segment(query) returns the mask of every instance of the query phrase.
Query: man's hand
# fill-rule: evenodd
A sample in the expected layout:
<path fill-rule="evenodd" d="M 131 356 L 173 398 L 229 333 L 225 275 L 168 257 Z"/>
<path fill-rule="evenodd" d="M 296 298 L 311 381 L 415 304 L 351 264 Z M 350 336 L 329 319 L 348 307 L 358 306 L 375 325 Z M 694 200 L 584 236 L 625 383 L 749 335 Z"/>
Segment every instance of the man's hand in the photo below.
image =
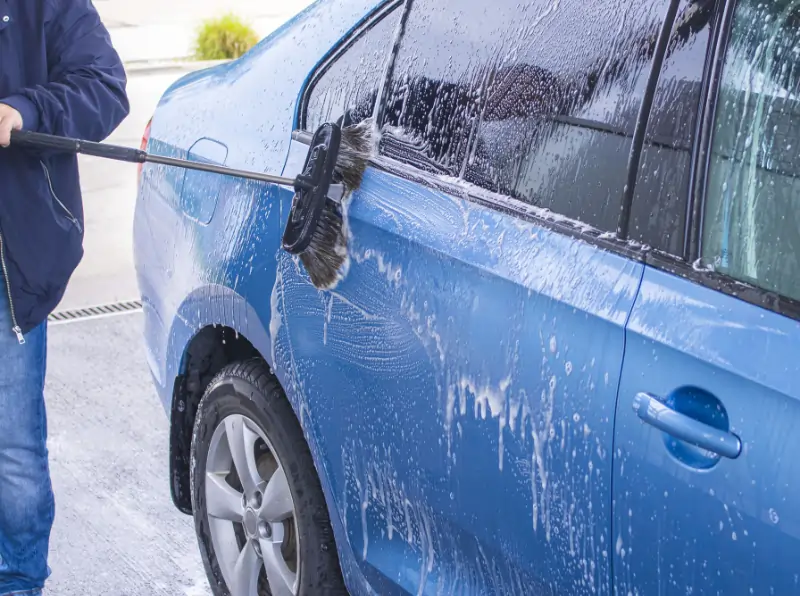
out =
<path fill-rule="evenodd" d="M 0 103 L 0 146 L 4 147 L 8 147 L 10 143 L 10 135 L 12 130 L 21 130 L 23 126 L 23 120 L 21 114 L 15 109 L 5 104 Z"/>

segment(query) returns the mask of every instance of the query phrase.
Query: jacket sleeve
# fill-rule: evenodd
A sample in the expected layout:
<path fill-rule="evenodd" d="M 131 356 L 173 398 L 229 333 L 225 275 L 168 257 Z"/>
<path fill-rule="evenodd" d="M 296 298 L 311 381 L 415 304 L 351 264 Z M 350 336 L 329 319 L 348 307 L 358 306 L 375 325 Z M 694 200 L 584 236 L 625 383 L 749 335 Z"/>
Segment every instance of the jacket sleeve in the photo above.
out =
<path fill-rule="evenodd" d="M 24 129 L 39 132 L 99 142 L 105 139 L 128 115 L 130 108 L 126 92 L 126 74 L 119 55 L 112 46 L 109 34 L 90 0 L 45 0 L 47 5 L 45 29 L 49 75 L 49 83 L 20 90 L 17 94 L 0 100 L 18 110 L 22 115 Z"/>

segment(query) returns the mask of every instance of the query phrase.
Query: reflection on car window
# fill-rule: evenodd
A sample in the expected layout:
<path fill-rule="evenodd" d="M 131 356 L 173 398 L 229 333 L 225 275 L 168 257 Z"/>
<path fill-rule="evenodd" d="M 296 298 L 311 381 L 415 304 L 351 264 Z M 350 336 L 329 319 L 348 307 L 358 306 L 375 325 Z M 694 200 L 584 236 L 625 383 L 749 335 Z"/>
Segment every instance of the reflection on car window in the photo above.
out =
<path fill-rule="evenodd" d="M 325 122 L 338 120 L 349 108 L 355 124 L 372 115 L 379 88 L 385 73 L 385 64 L 391 49 L 401 10 L 396 9 L 350 43 L 312 86 L 308 100 L 305 125 L 305 129 L 312 131 Z"/>
<path fill-rule="evenodd" d="M 489 3 L 458 0 L 414 0 L 384 105 L 382 152 L 432 172 L 462 178 L 471 183 L 546 208 L 605 230 L 616 229 L 630 144 L 656 40 L 668 0 L 598 0 L 533 0 L 524 4 L 514 0 L 499 0 Z"/>
<path fill-rule="evenodd" d="M 760 0 L 742 0 L 737 5 L 723 72 L 715 125 L 705 211 L 702 256 L 720 272 L 795 299 L 800 298 L 800 92 L 800 0 L 764 2 Z"/>

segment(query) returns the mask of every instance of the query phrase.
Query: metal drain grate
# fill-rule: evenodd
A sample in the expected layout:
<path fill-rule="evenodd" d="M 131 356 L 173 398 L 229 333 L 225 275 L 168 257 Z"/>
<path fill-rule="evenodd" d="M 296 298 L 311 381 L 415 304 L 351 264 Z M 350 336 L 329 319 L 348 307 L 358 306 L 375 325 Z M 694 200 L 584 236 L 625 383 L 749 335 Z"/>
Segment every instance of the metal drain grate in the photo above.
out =
<path fill-rule="evenodd" d="M 53 313 L 47 318 L 50 323 L 62 323 L 91 318 L 103 317 L 113 315 L 131 312 L 139 311 L 143 308 L 141 301 L 127 301 L 79 309 L 62 311 Z"/>

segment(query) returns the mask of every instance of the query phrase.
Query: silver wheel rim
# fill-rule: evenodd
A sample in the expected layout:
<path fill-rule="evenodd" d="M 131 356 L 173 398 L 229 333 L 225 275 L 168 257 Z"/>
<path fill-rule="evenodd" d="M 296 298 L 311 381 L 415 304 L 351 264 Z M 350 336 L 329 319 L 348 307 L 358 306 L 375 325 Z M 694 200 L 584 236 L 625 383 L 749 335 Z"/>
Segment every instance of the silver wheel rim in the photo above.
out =
<path fill-rule="evenodd" d="M 206 510 L 214 551 L 223 576 L 232 596 L 253 596 L 270 593 L 274 596 L 292 596 L 296 595 L 299 564 L 299 540 L 296 528 L 294 505 L 284 468 L 267 437 L 255 422 L 243 415 L 231 415 L 222 421 L 213 434 L 208 452 L 205 485 Z"/>

